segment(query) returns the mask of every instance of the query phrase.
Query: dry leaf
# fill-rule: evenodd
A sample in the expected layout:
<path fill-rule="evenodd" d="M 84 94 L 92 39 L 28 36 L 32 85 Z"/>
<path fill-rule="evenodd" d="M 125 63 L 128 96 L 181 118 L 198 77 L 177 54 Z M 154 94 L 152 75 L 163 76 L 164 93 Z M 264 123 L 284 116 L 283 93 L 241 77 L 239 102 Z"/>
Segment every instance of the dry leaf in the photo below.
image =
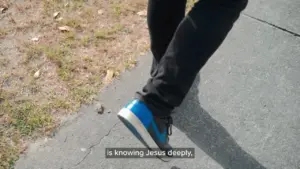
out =
<path fill-rule="evenodd" d="M 144 10 L 137 13 L 139 16 L 147 16 L 147 12 L 148 11 Z"/>
<path fill-rule="evenodd" d="M 35 42 L 37 42 L 39 39 L 39 37 L 33 37 L 31 40 Z"/>
<path fill-rule="evenodd" d="M 98 10 L 98 14 L 101 15 L 105 12 L 102 10 Z"/>
<path fill-rule="evenodd" d="M 72 30 L 71 27 L 67 26 L 62 26 L 57 28 L 62 31 L 67 31 L 68 32 Z"/>
<path fill-rule="evenodd" d="M 5 13 L 8 9 L 7 7 L 1 7 L 0 9 L 1 13 Z"/>
<path fill-rule="evenodd" d="M 34 78 L 39 78 L 40 74 L 40 70 L 38 70 L 38 71 L 34 73 Z"/>
<path fill-rule="evenodd" d="M 56 12 L 53 14 L 53 18 L 56 19 L 60 16 L 60 12 Z"/>
<path fill-rule="evenodd" d="M 63 19 L 63 18 L 64 17 L 60 17 L 55 20 L 60 21 Z"/>
<path fill-rule="evenodd" d="M 114 75 L 114 72 L 111 70 L 107 70 L 107 73 L 105 78 L 104 81 L 106 84 L 110 83 Z"/>

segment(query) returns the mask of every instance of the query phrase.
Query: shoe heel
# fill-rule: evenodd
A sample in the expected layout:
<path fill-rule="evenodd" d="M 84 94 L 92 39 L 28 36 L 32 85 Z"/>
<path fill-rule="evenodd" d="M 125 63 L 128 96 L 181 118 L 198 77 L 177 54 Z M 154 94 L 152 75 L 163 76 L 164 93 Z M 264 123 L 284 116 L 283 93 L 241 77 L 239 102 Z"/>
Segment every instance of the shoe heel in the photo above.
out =
<path fill-rule="evenodd" d="M 134 136 L 142 142 L 142 144 L 148 148 L 152 146 L 150 145 L 149 145 L 145 139 L 149 138 L 150 135 L 148 134 L 147 130 L 144 125 L 138 118 L 135 114 L 128 109 L 126 108 L 122 108 L 124 109 L 121 109 L 117 116 L 130 131 L 131 131 Z"/>
<path fill-rule="evenodd" d="M 151 112 L 146 105 L 142 102 L 138 100 L 135 100 L 131 102 L 131 103 L 126 106 L 125 107 L 125 108 L 130 110 L 141 122 L 145 127 L 146 128 L 148 128 L 153 120 L 153 116 Z"/>
<path fill-rule="evenodd" d="M 141 141 L 143 140 L 141 136 L 136 129 L 136 126 L 138 126 L 137 122 L 136 122 L 136 117 L 132 117 L 135 116 L 131 113 L 127 111 L 129 110 L 122 109 L 118 114 L 119 115 L 117 115 L 121 122 L 123 122 L 123 123 L 137 138 Z M 135 121 L 135 122 L 133 122 L 131 121 Z"/>
<path fill-rule="evenodd" d="M 144 146 L 151 150 L 154 149 L 160 149 L 153 139 L 152 138 L 147 130 L 147 129 L 142 121 L 140 121 L 138 117 L 129 109 L 128 108 L 125 108 L 121 109 L 117 116 L 123 123 L 132 133 Z M 157 157 L 159 158 L 165 162 L 168 162 L 170 157 Z M 149 126 L 151 122 L 151 121 L 149 121 L 149 124 L 145 124 Z M 148 121 L 143 121 L 146 122 Z"/>

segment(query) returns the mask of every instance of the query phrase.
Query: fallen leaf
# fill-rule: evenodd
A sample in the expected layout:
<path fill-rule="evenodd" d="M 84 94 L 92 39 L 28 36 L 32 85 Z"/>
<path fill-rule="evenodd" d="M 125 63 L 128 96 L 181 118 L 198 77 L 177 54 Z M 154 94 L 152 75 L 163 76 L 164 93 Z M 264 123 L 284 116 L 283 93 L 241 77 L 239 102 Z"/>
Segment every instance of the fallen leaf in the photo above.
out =
<path fill-rule="evenodd" d="M 104 81 L 106 84 L 110 83 L 114 75 L 114 71 L 110 70 L 107 70 L 106 76 L 104 80 Z"/>
<path fill-rule="evenodd" d="M 8 9 L 7 7 L 1 7 L 0 9 L 1 13 L 5 13 Z"/>
<path fill-rule="evenodd" d="M 102 10 L 98 10 L 98 14 L 101 15 L 105 12 Z"/>
<path fill-rule="evenodd" d="M 60 21 L 63 19 L 63 18 L 64 17 L 60 17 L 55 20 Z"/>
<path fill-rule="evenodd" d="M 56 19 L 60 16 L 60 12 L 56 12 L 53 14 L 53 18 Z"/>
<path fill-rule="evenodd" d="M 62 27 L 58 27 L 58 29 L 64 32 L 64 31 L 69 32 L 72 30 L 71 27 L 67 26 L 60 26 Z"/>
<path fill-rule="evenodd" d="M 35 42 L 37 42 L 39 39 L 39 37 L 33 37 L 31 40 Z"/>
<path fill-rule="evenodd" d="M 139 16 L 147 16 L 147 12 L 148 11 L 144 10 L 137 13 Z"/>
<path fill-rule="evenodd" d="M 34 73 L 34 78 L 39 78 L 40 76 L 40 70 L 38 70 L 38 71 Z"/>

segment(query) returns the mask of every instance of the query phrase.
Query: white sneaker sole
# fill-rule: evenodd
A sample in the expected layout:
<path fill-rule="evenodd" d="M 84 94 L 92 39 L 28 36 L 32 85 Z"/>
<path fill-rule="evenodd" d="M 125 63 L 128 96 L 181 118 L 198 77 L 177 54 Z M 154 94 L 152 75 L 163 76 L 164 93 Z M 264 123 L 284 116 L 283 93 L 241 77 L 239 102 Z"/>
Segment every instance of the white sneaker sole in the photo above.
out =
<path fill-rule="evenodd" d="M 122 108 L 118 114 L 117 116 L 134 135 L 141 141 L 141 143 L 149 149 L 159 149 L 158 145 L 154 141 L 149 133 L 142 123 L 136 116 L 133 112 L 126 108 Z M 141 139 L 138 138 L 129 127 L 125 123 L 132 125 L 137 131 L 141 138 Z M 170 159 L 170 157 L 166 157 L 157 157 L 165 161 L 169 161 Z"/>

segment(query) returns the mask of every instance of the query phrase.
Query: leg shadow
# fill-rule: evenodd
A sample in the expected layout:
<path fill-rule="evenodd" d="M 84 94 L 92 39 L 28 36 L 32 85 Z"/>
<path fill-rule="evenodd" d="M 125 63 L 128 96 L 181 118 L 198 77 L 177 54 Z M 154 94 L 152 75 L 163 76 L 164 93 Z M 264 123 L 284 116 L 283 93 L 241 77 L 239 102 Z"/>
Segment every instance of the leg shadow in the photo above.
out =
<path fill-rule="evenodd" d="M 200 77 L 198 74 L 194 83 L 189 93 L 186 97 L 181 106 L 177 109 L 173 115 L 174 125 L 188 136 L 190 140 L 196 144 L 200 148 L 208 155 L 217 162 L 225 169 L 267 169 L 257 161 L 249 154 L 242 149 L 231 136 L 222 125 L 210 116 L 200 105 L 198 94 L 198 86 L 200 82 Z"/>

